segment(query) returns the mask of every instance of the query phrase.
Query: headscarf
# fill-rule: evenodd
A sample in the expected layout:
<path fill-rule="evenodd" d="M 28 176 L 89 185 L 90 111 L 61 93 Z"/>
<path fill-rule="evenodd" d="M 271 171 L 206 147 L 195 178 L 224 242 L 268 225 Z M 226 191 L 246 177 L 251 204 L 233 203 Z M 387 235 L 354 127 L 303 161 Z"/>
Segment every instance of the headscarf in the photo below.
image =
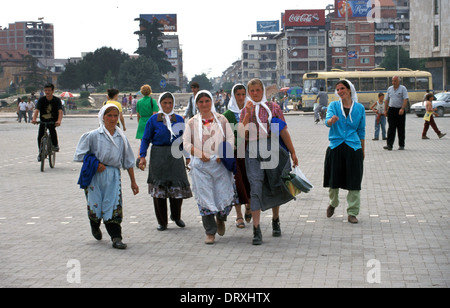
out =
<path fill-rule="evenodd" d="M 119 108 L 114 104 L 110 103 L 106 103 L 100 110 L 98 116 L 100 128 L 99 126 L 98 130 L 101 134 L 102 133 L 106 134 L 107 138 L 119 149 L 119 147 L 115 142 L 109 131 L 106 129 L 104 121 L 104 117 L 105 113 L 108 108 L 112 107 L 116 108 L 119 113 Z M 124 142 L 125 146 L 126 149 L 128 145 L 128 143 L 126 137 L 121 129 L 117 126 L 115 128 L 116 130 L 122 138 Z"/>
<path fill-rule="evenodd" d="M 233 111 L 231 112 L 240 114 L 243 108 L 244 110 L 245 106 L 245 105 L 248 100 L 248 99 L 246 96 L 244 103 L 244 105 L 242 109 L 241 108 L 240 110 L 235 97 L 235 88 L 238 86 L 243 86 L 245 89 L 247 95 L 247 90 L 244 84 L 237 84 L 233 86 L 231 93 L 231 97 L 230 101 L 228 105 L 228 110 Z"/>
<path fill-rule="evenodd" d="M 159 97 L 158 101 L 159 113 L 163 114 L 164 118 L 165 117 L 167 128 L 170 131 L 171 135 L 171 141 L 176 135 L 172 129 L 171 116 L 175 113 L 174 110 L 175 102 L 175 98 L 172 93 L 168 92 L 163 92 Z M 170 113 L 165 113 L 162 108 L 161 103 L 161 101 L 162 97 L 166 94 L 170 94 L 173 99 L 173 105 L 172 109 Z"/>
<path fill-rule="evenodd" d="M 259 117 L 260 106 L 261 106 L 267 110 L 269 116 L 268 119 L 269 126 L 272 120 L 272 113 L 266 103 L 267 101 L 265 87 L 261 80 L 261 83 L 263 87 L 263 97 L 261 101 L 257 102 L 253 101 L 250 96 L 247 96 L 247 99 L 252 102 L 255 107 L 255 113 L 257 121 L 260 127 L 264 130 L 266 134 L 268 133 L 261 120 Z"/>
<path fill-rule="evenodd" d="M 353 109 L 355 101 L 356 102 L 358 102 L 358 99 L 355 87 L 354 86 L 349 80 L 345 79 L 344 79 L 349 85 L 350 86 L 351 94 L 352 105 L 350 109 L 349 116 L 351 122 L 353 122 L 351 117 L 351 113 Z M 335 95 L 338 97 L 341 104 L 341 110 L 344 117 L 346 118 L 346 115 L 344 109 L 342 100 L 340 96 L 338 94 L 336 89 L 335 91 Z M 343 81 L 342 79 L 341 81 Z"/>
<path fill-rule="evenodd" d="M 194 103 L 196 104 L 197 102 L 197 98 L 200 94 L 204 93 L 208 95 L 210 98 L 212 103 L 211 106 L 211 112 L 213 116 L 215 121 L 218 125 L 224 138 L 225 137 L 225 133 L 224 132 L 221 124 L 218 120 L 216 114 L 216 110 L 214 104 L 214 100 L 212 95 L 209 91 L 205 90 L 201 90 L 203 91 L 199 91 L 195 97 L 195 99 Z M 198 124 L 200 140 L 204 139 L 203 138 L 203 126 L 201 113 L 199 111 L 198 115 L 199 119 Z"/>

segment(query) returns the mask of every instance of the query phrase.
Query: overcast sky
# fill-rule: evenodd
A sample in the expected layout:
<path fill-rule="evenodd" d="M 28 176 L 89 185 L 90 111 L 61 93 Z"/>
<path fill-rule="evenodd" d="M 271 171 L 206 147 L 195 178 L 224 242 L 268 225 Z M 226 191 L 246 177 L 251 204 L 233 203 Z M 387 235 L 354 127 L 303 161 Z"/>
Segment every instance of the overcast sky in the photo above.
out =
<path fill-rule="evenodd" d="M 197 74 L 205 73 L 210 77 L 220 76 L 233 62 L 241 58 L 241 42 L 256 33 L 256 21 L 280 20 L 282 11 L 294 9 L 324 9 L 329 4 L 333 4 L 335 0 L 317 0 L 313 1 L 301 0 L 262 0 L 258 1 L 248 0 L 230 0 L 224 1 L 190 0 L 79 0 L 73 1 L 59 0 L 20 0 L 8 1 L 4 0 L 0 6 L 0 25 L 4 28 L 17 21 L 38 21 L 38 17 L 44 17 L 44 23 L 53 23 L 55 30 L 55 58 L 79 57 L 82 52 L 90 52 L 104 46 L 120 49 L 129 54 L 134 54 L 138 46 L 138 36 L 133 33 L 138 30 L 139 22 L 133 20 L 141 14 L 177 14 L 178 33 L 183 52 L 184 74 L 190 79 Z"/>

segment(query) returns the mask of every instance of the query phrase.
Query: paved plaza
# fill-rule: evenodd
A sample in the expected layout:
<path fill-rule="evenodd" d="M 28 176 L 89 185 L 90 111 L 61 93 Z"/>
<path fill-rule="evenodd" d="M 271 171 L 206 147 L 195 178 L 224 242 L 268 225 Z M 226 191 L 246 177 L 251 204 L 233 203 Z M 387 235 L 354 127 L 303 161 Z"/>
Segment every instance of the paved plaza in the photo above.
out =
<path fill-rule="evenodd" d="M 374 116 L 368 114 L 365 165 L 361 196 L 362 202 L 358 225 L 347 223 L 345 191 L 341 191 L 341 204 L 331 219 L 326 217 L 328 192 L 322 186 L 324 157 L 328 142 L 328 129 L 322 124 L 314 124 L 312 115 L 290 114 L 286 117 L 302 170 L 315 187 L 309 192 L 282 206 L 280 212 L 282 237 L 274 238 L 271 234 L 271 211 L 262 213 L 263 246 L 252 246 L 252 226 L 236 229 L 234 209 L 226 224 L 227 231 L 223 237 L 217 236 L 215 246 L 204 245 L 204 230 L 194 198 L 184 200 L 182 216 L 187 228 L 181 229 L 171 222 L 167 231 L 159 232 L 151 198 L 147 189 L 147 172 L 134 169 L 141 193 L 133 197 L 128 174 L 122 171 L 124 207 L 123 235 L 127 250 L 114 250 L 103 224 L 103 241 L 97 241 L 91 235 L 84 194 L 77 184 L 81 164 L 71 161 L 78 139 L 83 133 L 98 127 L 98 118 L 66 116 L 58 131 L 61 151 L 56 155 L 56 168 L 41 172 L 37 160 L 37 126 L 17 122 L 14 117 L 0 113 L 0 182 L 2 202 L 0 208 L 0 287 L 50 287 L 73 288 L 103 287 L 234 288 L 359 287 L 363 288 L 424 287 L 446 288 L 450 286 L 450 178 L 450 136 L 439 139 L 431 129 L 428 134 L 431 140 L 420 140 L 424 120 L 412 114 L 407 115 L 406 151 L 398 151 L 397 142 L 392 151 L 383 150 L 384 141 L 372 141 Z M 126 117 L 127 135 L 137 155 L 139 144 L 135 138 L 137 120 Z M 450 116 L 435 119 L 442 132 L 450 133 Z"/>

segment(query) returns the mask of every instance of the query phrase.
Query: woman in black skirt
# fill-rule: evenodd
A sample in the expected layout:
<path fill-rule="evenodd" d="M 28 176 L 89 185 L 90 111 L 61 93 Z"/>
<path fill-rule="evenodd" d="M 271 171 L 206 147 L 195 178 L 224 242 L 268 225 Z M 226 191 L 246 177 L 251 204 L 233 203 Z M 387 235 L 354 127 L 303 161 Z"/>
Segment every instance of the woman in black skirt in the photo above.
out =
<path fill-rule="evenodd" d="M 353 84 L 347 80 L 340 80 L 336 85 L 336 94 L 340 99 L 329 104 L 325 122 L 326 126 L 330 127 L 329 138 L 330 144 L 326 153 L 324 179 L 324 187 L 328 187 L 330 200 L 327 212 L 327 217 L 330 218 L 334 213 L 335 208 L 339 205 L 339 189 L 343 189 L 348 190 L 347 200 L 348 204 L 347 214 L 349 223 L 357 223 L 358 221 L 356 217 L 359 213 L 360 207 L 360 193 L 363 174 L 364 147 L 365 145 L 365 109 L 363 105 L 358 103 L 357 95 Z"/>
<path fill-rule="evenodd" d="M 154 115 L 147 121 L 140 148 L 140 157 L 139 168 L 144 171 L 146 164 L 146 157 L 148 148 L 151 142 L 152 145 L 150 153 L 149 172 L 148 180 L 149 192 L 153 198 L 155 212 L 158 223 L 157 231 L 162 231 L 166 230 L 168 225 L 167 208 L 167 200 L 169 198 L 171 214 L 170 218 L 174 221 L 177 226 L 182 228 L 186 225 L 181 219 L 181 208 L 183 200 L 192 197 L 192 194 L 186 172 L 184 159 L 181 152 L 182 136 L 184 129 L 184 121 L 182 117 L 174 113 L 175 98 L 171 93 L 166 92 L 160 95 L 158 103 L 159 113 Z"/>

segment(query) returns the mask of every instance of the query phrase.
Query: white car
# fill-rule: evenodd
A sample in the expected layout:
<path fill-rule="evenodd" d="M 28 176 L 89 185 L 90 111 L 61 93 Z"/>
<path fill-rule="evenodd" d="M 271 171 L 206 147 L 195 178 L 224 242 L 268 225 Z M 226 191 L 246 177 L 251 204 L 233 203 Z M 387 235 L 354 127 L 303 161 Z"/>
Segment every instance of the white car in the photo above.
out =
<path fill-rule="evenodd" d="M 436 100 L 433 101 L 432 104 L 433 109 L 436 108 L 436 112 L 440 117 L 444 116 L 445 113 L 450 113 L 450 92 L 442 92 L 435 95 Z M 411 107 L 411 111 L 415 113 L 418 117 L 422 117 L 424 116 L 426 111 L 425 102 L 418 102 L 420 103 L 413 104 Z"/>

